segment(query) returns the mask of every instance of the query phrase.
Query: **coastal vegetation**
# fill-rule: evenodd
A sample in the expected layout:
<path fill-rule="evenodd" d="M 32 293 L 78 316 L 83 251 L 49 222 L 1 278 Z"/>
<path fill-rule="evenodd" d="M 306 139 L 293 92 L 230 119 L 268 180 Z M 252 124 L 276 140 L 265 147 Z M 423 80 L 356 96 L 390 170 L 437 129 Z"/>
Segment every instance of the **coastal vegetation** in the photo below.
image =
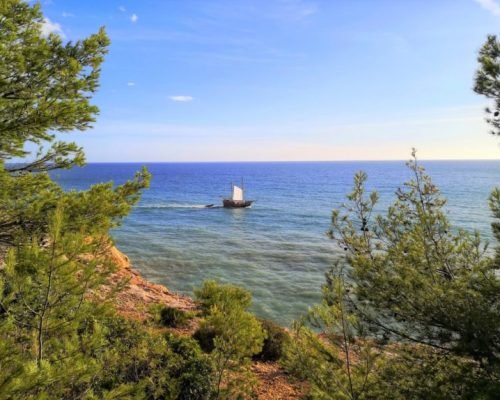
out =
<path fill-rule="evenodd" d="M 444 209 L 446 201 L 418 161 L 414 150 L 407 165 L 413 177 L 395 193 L 396 199 L 383 216 L 374 212 L 378 199 L 377 192 L 367 193 L 365 186 L 367 175 L 362 171 L 355 175 L 353 191 L 347 195 L 347 202 L 332 212 L 332 223 L 329 235 L 345 253 L 345 257 L 326 276 L 322 303 L 312 308 L 306 317 L 295 324 L 285 363 L 291 372 L 311 383 L 311 398 L 324 399 L 497 399 L 500 393 L 500 246 L 492 258 L 478 233 L 452 228 Z M 486 108 L 487 122 L 492 126 L 494 135 L 499 135 L 500 87 L 500 43 L 495 36 L 489 36 L 479 54 L 474 90 L 492 100 L 494 109 Z M 498 188 L 490 194 L 490 209 L 496 220 L 492 225 L 495 238 L 500 241 L 500 192 Z"/>
<path fill-rule="evenodd" d="M 41 7 L 21 0 L 0 1 L 0 155 L 0 399 L 255 399 L 257 379 L 251 367 L 256 360 L 282 364 L 291 378 L 305 382 L 304 399 L 498 399 L 500 392 L 500 247 L 492 257 L 478 234 L 452 228 L 444 210 L 445 201 L 414 155 L 408 165 L 413 178 L 401 188 L 385 214 L 376 216 L 377 194 L 365 192 L 366 174 L 359 172 L 354 179 L 354 188 L 344 205 L 333 211 L 330 236 L 346 254 L 326 275 L 322 302 L 314 307 L 288 331 L 269 321 L 262 321 L 250 312 L 252 293 L 233 285 L 207 281 L 194 292 L 198 310 L 189 313 L 161 303 L 142 321 L 124 317 L 115 310 L 115 295 L 129 283 L 116 277 L 118 266 L 109 253 L 113 245 L 110 229 L 118 226 L 149 185 L 150 175 L 144 168 L 122 186 L 103 182 L 83 191 L 64 191 L 49 175 L 50 170 L 80 166 L 84 164 L 84 151 L 74 143 L 58 140 L 65 132 L 90 129 L 99 111 L 90 101 L 99 84 L 100 68 L 110 43 L 104 29 L 78 42 L 65 42 L 56 34 L 43 35 Z M 500 85 L 500 41 L 491 35 L 480 52 L 475 91 L 494 101 L 494 110 L 486 110 L 494 134 L 499 135 Z M 495 189 L 490 196 L 494 236 L 500 241 L 500 189 Z M 192 331 L 175 331 L 193 325 Z"/>
<path fill-rule="evenodd" d="M 39 6 L 16 0 L 7 0 L 0 3 L 0 113 L 0 285 L 0 399 L 186 398 L 207 398 L 211 392 L 211 362 L 191 339 L 174 338 L 150 331 L 137 323 L 118 317 L 112 306 L 113 295 L 125 282 L 110 283 L 109 279 L 116 267 L 108 255 L 112 242 L 108 230 L 117 226 L 139 198 L 140 192 L 148 186 L 150 176 L 146 170 L 139 171 L 133 179 L 119 186 L 108 183 L 96 184 L 86 191 L 65 191 L 52 179 L 47 171 L 83 165 L 84 153 L 76 144 L 57 140 L 61 132 L 88 129 L 99 111 L 91 103 L 91 97 L 98 87 L 100 69 L 110 41 L 103 29 L 81 41 L 64 43 L 57 34 L 42 34 L 43 17 Z M 102 291 L 103 285 L 112 286 L 112 290 Z"/>
<path fill-rule="evenodd" d="M 168 327 L 180 327 L 185 326 L 191 317 L 188 312 L 179 309 L 174 307 L 166 306 L 160 306 L 159 310 L 157 310 L 158 314 L 158 320 L 163 326 Z"/>
<path fill-rule="evenodd" d="M 266 334 L 257 318 L 247 310 L 251 305 L 251 294 L 244 289 L 231 285 L 221 285 L 214 281 L 206 281 L 203 286 L 195 291 L 195 295 L 201 306 L 205 317 L 200 325 L 200 331 L 194 336 L 201 337 L 200 332 L 208 332 L 210 344 L 208 349 L 214 362 L 215 374 L 215 398 L 234 398 L 250 396 L 255 382 L 249 370 L 250 361 L 252 356 L 261 352 Z M 225 379 L 229 374 L 231 379 Z"/>
<path fill-rule="evenodd" d="M 333 211 L 330 235 L 346 253 L 345 262 L 341 262 L 328 273 L 321 304 L 312 308 L 305 321 L 295 326 L 288 364 L 292 372 L 298 372 L 312 383 L 313 398 L 350 399 L 401 399 L 414 398 L 437 399 L 464 398 L 495 399 L 500 392 L 499 336 L 500 316 L 498 309 L 500 297 L 499 265 L 488 255 L 477 234 L 451 228 L 443 208 L 446 202 L 415 158 L 407 164 L 414 176 L 396 193 L 396 199 L 385 215 L 374 215 L 378 197 L 375 192 L 367 194 L 365 188 L 366 174 L 358 173 L 355 177 L 353 190 L 347 197 L 348 201 L 339 209 Z M 320 338 L 307 325 L 322 332 Z"/>

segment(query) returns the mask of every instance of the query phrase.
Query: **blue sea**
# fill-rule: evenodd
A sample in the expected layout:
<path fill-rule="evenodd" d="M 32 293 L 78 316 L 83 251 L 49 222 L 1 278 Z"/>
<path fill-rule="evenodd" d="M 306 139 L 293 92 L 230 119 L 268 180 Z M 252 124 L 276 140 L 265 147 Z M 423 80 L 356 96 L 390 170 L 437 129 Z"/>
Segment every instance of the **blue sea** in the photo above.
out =
<path fill-rule="evenodd" d="M 129 256 L 135 268 L 152 281 L 166 285 L 170 290 L 192 295 L 192 290 L 208 278 L 243 286 L 252 292 L 254 299 L 253 310 L 260 316 L 287 325 L 306 311 L 308 307 L 320 300 L 324 275 L 334 262 L 342 257 L 342 253 L 326 235 L 330 222 L 331 210 L 341 204 L 352 187 L 352 178 L 356 171 L 363 170 L 369 175 L 368 188 L 377 190 L 381 197 L 378 211 L 383 211 L 394 199 L 394 191 L 411 176 L 403 161 L 387 162 L 309 162 L 233 163 L 157 163 L 145 164 L 153 175 L 151 186 L 131 213 L 113 233 L 118 247 Z M 490 229 L 491 219 L 487 199 L 492 189 L 500 183 L 500 161 L 429 161 L 422 163 L 448 199 L 446 210 L 456 227 L 479 231 L 486 240 L 493 241 Z M 143 164 L 111 164 L 101 163 L 66 171 L 53 172 L 54 177 L 67 189 L 85 189 L 97 182 L 112 181 L 119 185 L 132 176 Z M 231 183 L 239 183 L 243 177 L 247 198 L 256 200 L 251 209 L 204 208 L 208 204 L 221 205 L 223 196 L 229 195 Z"/>

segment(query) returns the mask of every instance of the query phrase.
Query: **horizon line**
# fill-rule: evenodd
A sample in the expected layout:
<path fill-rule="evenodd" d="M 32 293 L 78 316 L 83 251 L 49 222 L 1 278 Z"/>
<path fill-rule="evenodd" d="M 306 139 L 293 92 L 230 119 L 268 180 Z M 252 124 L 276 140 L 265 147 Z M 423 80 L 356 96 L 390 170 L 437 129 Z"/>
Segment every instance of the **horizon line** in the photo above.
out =
<path fill-rule="evenodd" d="M 89 161 L 85 164 L 115 164 L 119 163 L 124 164 L 124 163 L 135 164 L 145 164 L 178 163 L 176 164 L 187 163 L 319 163 L 342 162 L 406 162 L 412 159 L 409 158 L 407 159 L 360 159 L 338 160 L 228 160 L 193 160 L 171 161 L 166 160 L 160 161 Z M 450 161 L 500 161 L 500 158 L 465 159 L 455 158 L 446 159 L 432 158 L 425 159 L 421 158 L 417 158 L 417 161 L 440 161 L 445 162 Z"/>

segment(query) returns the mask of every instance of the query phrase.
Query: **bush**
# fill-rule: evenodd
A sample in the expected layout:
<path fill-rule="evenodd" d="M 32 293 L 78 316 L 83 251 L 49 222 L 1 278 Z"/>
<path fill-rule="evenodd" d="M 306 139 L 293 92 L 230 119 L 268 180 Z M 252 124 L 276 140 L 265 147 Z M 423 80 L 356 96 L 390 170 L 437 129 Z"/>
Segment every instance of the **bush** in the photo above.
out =
<path fill-rule="evenodd" d="M 181 376 L 178 379 L 179 390 L 177 400 L 200 400 L 209 399 L 212 392 L 213 378 L 213 369 L 212 364 L 209 359 L 193 358 L 195 359 L 188 359 L 184 364 Z"/>
<path fill-rule="evenodd" d="M 193 338 L 197 341 L 200 346 L 202 350 L 208 353 L 212 352 L 215 346 L 214 341 L 218 333 L 214 327 L 203 324 L 193 333 Z"/>
<path fill-rule="evenodd" d="M 173 307 L 165 306 L 160 310 L 160 314 L 159 318 L 162 325 L 168 327 L 178 327 L 186 325 L 187 321 L 189 320 L 189 316 L 187 312 Z"/>
<path fill-rule="evenodd" d="M 247 310 L 251 304 L 251 294 L 246 290 L 233 285 L 221 285 L 214 281 L 209 281 L 204 283 L 202 288 L 195 290 L 195 294 L 206 316 L 194 336 L 205 350 L 211 352 L 210 356 L 214 362 L 215 380 L 215 398 L 249 398 L 255 394 L 253 390 L 256 382 L 249 367 L 252 356 L 261 351 L 266 334 L 257 318 Z"/>
<path fill-rule="evenodd" d="M 213 378 L 213 365 L 208 357 L 202 353 L 196 341 L 190 338 L 179 337 L 172 335 L 167 335 L 167 341 L 174 354 L 180 357 L 180 364 L 176 375 L 178 375 L 178 393 L 176 398 L 179 400 L 202 400 L 210 398 L 212 392 Z"/>
<path fill-rule="evenodd" d="M 237 286 L 228 284 L 219 284 L 217 281 L 209 280 L 204 282 L 202 287 L 194 290 L 195 297 L 198 302 L 205 315 L 209 314 L 212 307 L 216 306 L 220 309 L 239 307 L 245 310 L 249 308 L 251 304 L 251 294 L 249 291 Z"/>
<path fill-rule="evenodd" d="M 275 361 L 279 360 L 282 356 L 284 351 L 284 345 L 289 336 L 286 331 L 282 327 L 271 321 L 267 320 L 260 320 L 263 329 L 266 334 L 261 352 L 255 355 L 253 359 L 264 361 Z"/>
<path fill-rule="evenodd" d="M 115 317 L 106 322 L 107 342 L 110 346 L 110 351 L 105 353 L 103 362 L 105 366 L 99 378 L 92 384 L 97 398 L 105 398 L 106 391 L 128 385 L 132 386 L 126 398 L 196 400 L 208 400 L 212 392 L 214 372 L 213 365 L 209 357 L 201 351 L 195 340 L 171 334 L 164 335 L 155 330 L 150 330 L 135 322 Z"/>

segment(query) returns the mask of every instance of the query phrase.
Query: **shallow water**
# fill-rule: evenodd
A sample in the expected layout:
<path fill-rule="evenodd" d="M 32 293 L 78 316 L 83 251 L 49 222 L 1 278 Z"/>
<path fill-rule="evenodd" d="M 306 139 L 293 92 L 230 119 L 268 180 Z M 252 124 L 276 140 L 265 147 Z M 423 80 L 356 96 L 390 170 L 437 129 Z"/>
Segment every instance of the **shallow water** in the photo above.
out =
<path fill-rule="evenodd" d="M 325 233 L 329 227 L 331 209 L 339 205 L 351 189 L 353 174 L 360 169 L 369 175 L 368 189 L 376 188 L 381 197 L 379 209 L 383 210 L 394 198 L 393 192 L 410 176 L 403 162 L 305 162 L 301 163 L 164 163 L 146 164 L 153 175 L 151 187 L 121 226 L 113 233 L 119 248 L 130 257 L 134 266 L 149 279 L 166 285 L 172 290 L 188 294 L 205 279 L 212 278 L 241 285 L 251 290 L 254 297 L 254 311 L 259 315 L 287 325 L 320 298 L 320 288 L 324 280 L 324 274 L 341 254 Z M 500 184 L 500 161 L 434 161 L 423 163 L 448 200 L 447 211 L 456 227 L 479 230 L 484 237 L 491 240 L 490 225 L 492 221 L 486 200 L 493 187 Z M 90 164 L 83 168 L 53 173 L 65 188 L 85 189 L 93 183 L 111 180 L 118 184 L 131 177 L 142 164 Z M 247 198 L 257 200 L 251 209 L 226 209 L 219 207 L 223 196 L 229 193 L 231 182 L 239 183 L 244 176 Z M 214 208 L 204 208 L 208 204 L 215 204 Z"/>

